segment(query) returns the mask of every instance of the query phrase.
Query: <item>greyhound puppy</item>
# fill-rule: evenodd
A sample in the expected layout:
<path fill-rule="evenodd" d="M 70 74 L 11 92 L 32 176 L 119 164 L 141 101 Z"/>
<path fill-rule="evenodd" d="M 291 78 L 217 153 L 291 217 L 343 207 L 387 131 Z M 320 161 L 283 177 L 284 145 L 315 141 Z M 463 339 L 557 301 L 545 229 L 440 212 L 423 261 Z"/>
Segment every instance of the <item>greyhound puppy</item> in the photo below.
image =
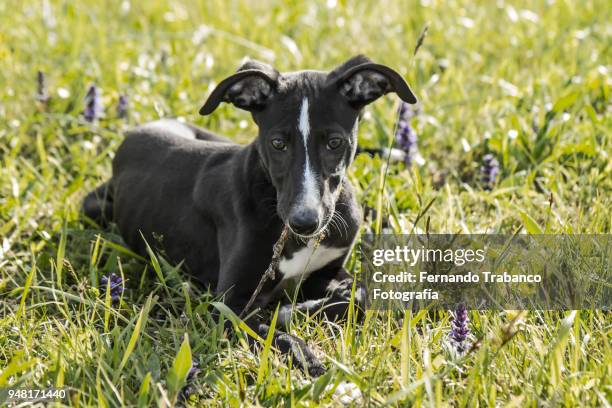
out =
<path fill-rule="evenodd" d="M 330 72 L 312 71 L 281 73 L 266 63 L 247 61 L 232 75 L 219 83 L 200 110 L 201 115 L 209 115 L 224 101 L 251 113 L 260 133 L 250 145 L 242 146 L 195 126 L 172 120 L 161 120 L 140 126 L 128 132 L 114 159 L 112 179 L 85 197 L 84 213 L 102 226 L 114 221 L 127 244 L 140 254 L 146 254 L 146 241 L 160 249 L 174 262 L 183 262 L 190 275 L 224 298 L 225 303 L 238 314 L 243 310 L 271 261 L 274 244 L 286 224 L 292 232 L 283 250 L 276 277 L 266 283 L 254 304 L 260 309 L 280 300 L 285 302 L 280 311 L 278 321 L 286 323 L 295 309 L 309 314 L 321 310 L 328 319 L 342 318 L 348 307 L 354 281 L 343 267 L 359 229 L 361 212 L 353 196 L 353 189 L 345 174 L 356 153 L 358 117 L 361 109 L 386 93 L 395 92 L 404 102 L 415 103 L 416 97 L 401 76 L 389 67 L 374 63 L 364 56 L 356 56 Z M 302 340 L 277 330 L 273 343 L 282 351 L 291 354 L 297 364 L 315 376 L 324 373 L 324 367 Z M 256 315 L 245 321 L 255 332 L 265 337 L 269 328 L 264 319 Z M 362 308 L 365 298 L 362 286 L 357 284 L 353 302 Z M 299 284 L 295 305 L 282 295 Z"/>

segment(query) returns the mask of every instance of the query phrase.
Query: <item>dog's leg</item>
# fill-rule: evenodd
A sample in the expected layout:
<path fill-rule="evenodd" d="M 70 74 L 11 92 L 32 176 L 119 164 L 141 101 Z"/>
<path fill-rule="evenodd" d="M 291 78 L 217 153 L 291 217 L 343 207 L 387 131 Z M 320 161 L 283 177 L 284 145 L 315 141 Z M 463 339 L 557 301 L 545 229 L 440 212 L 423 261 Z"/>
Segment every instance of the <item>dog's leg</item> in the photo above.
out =
<path fill-rule="evenodd" d="M 280 352 L 291 356 L 294 363 L 301 369 L 307 372 L 313 377 L 318 377 L 324 374 L 325 370 L 324 366 L 304 341 L 297 337 L 284 332 L 278 329 L 275 329 L 272 343 Z M 259 316 L 255 315 L 244 320 L 248 327 L 258 334 L 261 338 L 265 339 L 269 332 L 270 328 L 269 324 L 264 323 L 263 319 Z M 238 315 L 242 309 L 246 304 L 246 300 L 243 305 L 239 307 L 234 307 L 227 305 Z M 249 336 L 249 341 L 252 347 L 256 344 L 255 340 Z"/>
<path fill-rule="evenodd" d="M 353 301 L 354 311 L 358 317 L 362 317 L 366 304 L 366 296 L 365 289 L 362 284 L 354 279 L 344 268 L 336 266 L 315 272 L 304 282 L 301 289 L 300 298 L 304 300 L 295 304 L 286 304 L 280 307 L 277 323 L 284 325 L 288 324 L 294 311 L 312 315 L 319 312 L 327 319 L 333 321 L 341 320 L 347 317 L 354 285 L 355 289 Z"/>
<path fill-rule="evenodd" d="M 113 193 L 110 180 L 109 182 L 104 183 L 88 194 L 83 201 L 82 208 L 84 215 L 92 220 L 102 228 L 106 228 L 113 218 Z"/>
<path fill-rule="evenodd" d="M 259 281 L 260 276 L 253 276 L 252 271 L 257 270 L 263 271 L 268 267 L 270 257 L 260 255 L 268 249 L 271 253 L 272 244 L 266 244 L 261 248 L 262 244 L 256 241 L 243 242 L 240 247 L 247 250 L 243 253 L 235 253 L 227 257 L 228 262 L 224 264 L 225 269 L 220 274 L 224 279 L 219 282 L 215 292 L 224 295 L 224 302 L 236 315 L 240 315 L 247 304 L 253 292 Z M 273 339 L 273 345 L 283 353 L 291 356 L 295 365 L 306 371 L 313 377 L 322 375 L 325 371 L 324 367 L 309 347 L 302 339 L 275 328 Z M 270 329 L 268 318 L 255 314 L 243 320 L 256 334 L 265 339 Z M 268 304 L 272 297 L 273 290 L 278 282 L 272 281 L 267 281 L 252 307 L 251 311 L 265 308 Z M 255 345 L 254 339 L 249 338 L 250 344 Z M 230 243 L 225 248 L 233 248 Z M 249 236 L 248 233 L 241 236 Z"/>
<path fill-rule="evenodd" d="M 275 329 L 273 340 L 274 346 L 279 349 L 281 353 L 291 355 L 294 363 L 301 369 L 307 371 L 312 377 L 319 377 L 325 373 L 325 369 L 323 365 L 308 346 L 302 339 L 279 330 Z M 265 324 L 259 324 L 258 331 L 259 336 L 265 338 L 270 330 L 270 326 Z"/>

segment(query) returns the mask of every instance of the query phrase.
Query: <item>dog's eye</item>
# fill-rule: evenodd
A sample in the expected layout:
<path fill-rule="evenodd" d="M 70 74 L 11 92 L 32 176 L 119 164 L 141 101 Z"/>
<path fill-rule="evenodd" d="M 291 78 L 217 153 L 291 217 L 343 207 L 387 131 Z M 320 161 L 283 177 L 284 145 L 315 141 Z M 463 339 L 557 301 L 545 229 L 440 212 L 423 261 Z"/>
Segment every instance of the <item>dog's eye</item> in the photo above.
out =
<path fill-rule="evenodd" d="M 272 139 L 271 143 L 274 149 L 281 151 L 283 151 L 287 150 L 287 146 L 284 140 L 280 138 L 276 138 Z"/>
<path fill-rule="evenodd" d="M 333 137 L 329 139 L 327 143 L 327 149 L 332 150 L 338 149 L 342 145 L 344 141 L 342 138 L 338 137 Z"/>

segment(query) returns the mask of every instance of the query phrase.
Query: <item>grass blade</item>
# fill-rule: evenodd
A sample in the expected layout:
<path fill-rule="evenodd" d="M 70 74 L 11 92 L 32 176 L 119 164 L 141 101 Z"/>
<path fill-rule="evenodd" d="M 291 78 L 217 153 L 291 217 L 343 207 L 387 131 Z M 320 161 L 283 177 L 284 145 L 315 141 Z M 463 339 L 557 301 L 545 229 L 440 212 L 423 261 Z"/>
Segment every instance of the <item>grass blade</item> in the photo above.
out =
<path fill-rule="evenodd" d="M 268 371 L 268 356 L 270 352 L 274 334 L 280 305 L 278 305 L 273 316 L 267 336 L 264 343 L 264 347 L 259 357 L 260 363 L 257 376 L 257 385 L 261 385 Z"/>
<path fill-rule="evenodd" d="M 135 347 L 137 342 L 140 337 L 141 332 L 146 323 L 146 320 L 151 307 L 152 299 L 152 293 L 147 299 L 146 303 L 142 310 L 134 327 L 131 337 L 129 341 L 118 369 L 116 373 L 120 373 L 127 363 L 128 360 Z"/>
<path fill-rule="evenodd" d="M 189 342 L 189 338 L 187 333 L 185 333 L 184 339 L 174 360 L 173 365 L 168 374 L 167 383 L 170 400 L 174 402 L 183 386 L 186 384 L 186 380 L 193 363 L 191 350 Z"/>

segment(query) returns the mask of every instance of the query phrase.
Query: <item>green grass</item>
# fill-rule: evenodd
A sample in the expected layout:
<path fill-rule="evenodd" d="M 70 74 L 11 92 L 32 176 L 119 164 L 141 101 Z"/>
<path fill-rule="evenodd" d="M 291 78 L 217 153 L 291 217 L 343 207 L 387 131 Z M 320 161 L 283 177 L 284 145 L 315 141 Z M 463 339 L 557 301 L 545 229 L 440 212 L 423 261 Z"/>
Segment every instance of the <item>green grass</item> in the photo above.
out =
<path fill-rule="evenodd" d="M 354 54 L 363 53 L 402 72 L 421 100 L 421 114 L 413 120 L 425 165 L 406 168 L 398 164 L 386 169 L 380 159 L 359 156 L 350 176 L 363 203 L 380 209 L 381 220 L 367 220 L 366 226 L 379 229 L 384 218 L 395 232 L 428 229 L 433 232 L 513 232 L 522 227 L 531 233 L 609 233 L 612 226 L 612 121 L 610 97 L 612 49 L 612 12 L 607 1 L 493 2 L 382 1 L 336 2 L 248 1 L 80 1 L 25 2 L 12 0 L 0 2 L 0 291 L 0 406 L 8 388 L 66 387 L 70 393 L 64 404 L 78 406 L 154 406 L 175 402 L 190 355 L 199 361 L 201 371 L 192 382 L 194 405 L 314 406 L 339 404 L 327 386 L 350 380 L 360 387 L 365 405 L 481 406 L 609 406 L 612 394 L 611 321 L 609 312 L 470 312 L 471 327 L 481 346 L 462 359 L 453 358 L 443 346 L 450 325 L 450 313 L 368 312 L 364 322 L 336 324 L 296 317 L 290 331 L 309 341 L 330 370 L 328 374 L 313 382 L 263 342 L 260 353 L 251 353 L 243 338 L 227 337 L 212 316 L 214 299 L 189 283 L 177 268 L 162 261 L 145 262 L 121 246 L 117 237 L 81 223 L 78 206 L 85 193 L 110 176 L 111 158 L 128 126 L 165 116 L 179 116 L 245 143 L 256 133 L 248 114 L 224 105 L 208 118 L 196 115 L 212 85 L 233 71 L 245 55 L 271 62 L 280 70 L 331 68 Z M 397 101 L 387 96 L 369 107 L 359 130 L 360 144 L 373 147 L 391 143 Z M 100 85 L 106 117 L 94 125 L 82 121 L 83 97 L 89 83 Z M 98 278 L 113 272 L 128 278 L 128 289 L 119 307 L 98 294 Z M 481 189 L 478 172 L 483 154 L 494 153 L 501 163 L 501 174 L 493 192 Z M 37 69 L 45 72 L 51 100 L 47 107 L 35 101 Z M 116 118 L 114 107 L 120 93 L 128 93 L 132 104 L 129 123 Z M 428 23 L 429 31 L 422 48 L 413 59 L 415 40 Z M 356 271 L 355 256 L 347 267 Z M 388 174 L 381 189 L 381 175 Z"/>

